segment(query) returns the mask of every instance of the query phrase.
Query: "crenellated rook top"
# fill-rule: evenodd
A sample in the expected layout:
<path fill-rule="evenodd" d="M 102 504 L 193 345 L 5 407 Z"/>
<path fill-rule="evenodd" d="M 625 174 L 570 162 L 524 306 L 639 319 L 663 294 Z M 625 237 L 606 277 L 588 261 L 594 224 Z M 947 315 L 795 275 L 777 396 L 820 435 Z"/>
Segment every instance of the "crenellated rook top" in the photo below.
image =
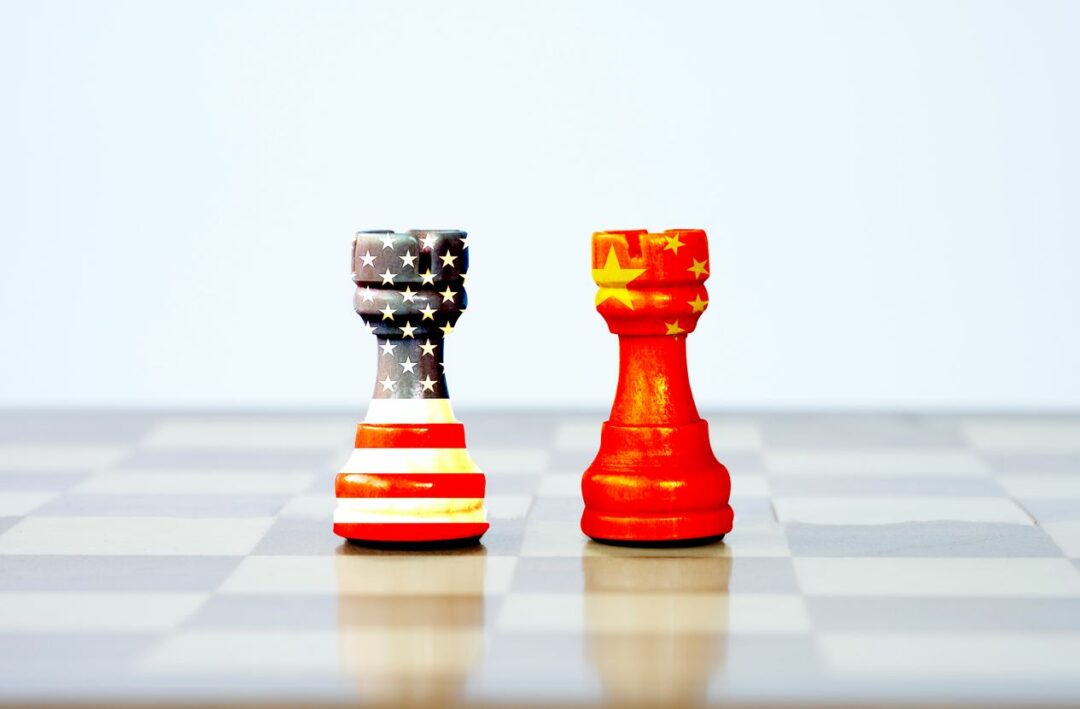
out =
<path fill-rule="evenodd" d="M 458 230 L 413 230 L 405 233 L 389 231 L 362 231 L 355 235 L 352 254 L 352 279 L 356 283 L 355 308 L 374 335 L 388 339 L 441 339 L 450 332 L 468 303 L 464 286 L 468 264 L 466 233 Z"/>

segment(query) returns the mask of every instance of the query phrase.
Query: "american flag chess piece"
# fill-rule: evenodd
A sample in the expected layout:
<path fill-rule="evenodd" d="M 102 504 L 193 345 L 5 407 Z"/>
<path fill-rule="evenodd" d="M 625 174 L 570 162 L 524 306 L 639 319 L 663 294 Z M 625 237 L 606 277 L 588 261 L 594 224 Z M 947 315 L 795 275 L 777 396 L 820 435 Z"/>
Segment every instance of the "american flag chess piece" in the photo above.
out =
<path fill-rule="evenodd" d="M 680 229 L 653 234 L 642 230 L 603 232 L 592 235 L 592 276 L 598 287 L 595 304 L 611 332 L 619 336 L 619 380 L 610 418 L 602 426 L 600 450 L 581 480 L 585 507 L 581 522 L 582 532 L 596 540 L 621 543 L 703 540 L 720 537 L 732 529 L 733 513 L 729 505 L 730 479 L 727 469 L 715 458 L 709 441 L 708 424 L 698 415 L 687 372 L 686 340 L 708 303 L 704 282 L 710 272 L 706 232 Z"/>
<path fill-rule="evenodd" d="M 378 342 L 378 367 L 374 392 L 364 421 L 357 426 L 354 451 L 337 476 L 333 531 L 340 536 L 357 541 L 420 543 L 478 539 L 488 528 L 484 506 L 485 477 L 466 450 L 464 426 L 454 417 L 443 370 L 443 344 L 466 306 L 465 279 L 468 261 L 466 232 L 451 230 L 416 230 L 405 233 L 366 231 L 355 235 L 352 256 L 353 280 L 356 284 L 355 309 Z"/>

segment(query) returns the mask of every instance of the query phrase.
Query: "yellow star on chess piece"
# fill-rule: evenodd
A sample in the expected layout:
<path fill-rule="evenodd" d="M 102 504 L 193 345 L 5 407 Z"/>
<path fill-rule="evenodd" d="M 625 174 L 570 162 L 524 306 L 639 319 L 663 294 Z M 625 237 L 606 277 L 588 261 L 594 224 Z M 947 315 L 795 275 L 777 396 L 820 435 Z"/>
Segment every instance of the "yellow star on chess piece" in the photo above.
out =
<path fill-rule="evenodd" d="M 687 331 L 680 326 L 678 320 L 677 320 L 672 323 L 665 323 L 667 330 L 665 334 L 674 336 Z"/>
<path fill-rule="evenodd" d="M 595 300 L 595 305 L 599 305 L 609 299 L 614 298 L 631 309 L 634 309 L 632 295 L 625 286 L 645 272 L 646 269 L 631 269 L 623 268 L 620 263 L 613 247 L 610 247 L 604 267 L 600 269 L 592 268 L 592 277 L 599 287 Z"/>
<path fill-rule="evenodd" d="M 692 258 L 693 265 L 686 269 L 695 274 L 695 278 L 707 276 L 708 272 L 706 267 L 707 259 L 699 262 L 698 260 Z"/>
<path fill-rule="evenodd" d="M 667 242 L 667 243 L 663 250 L 672 250 L 677 256 L 678 249 L 686 244 L 679 240 L 679 235 L 675 234 L 674 236 L 664 236 Z"/>
<path fill-rule="evenodd" d="M 709 301 L 703 300 L 699 293 L 693 301 L 686 301 L 691 308 L 693 313 L 699 313 L 703 312 L 707 306 Z"/>

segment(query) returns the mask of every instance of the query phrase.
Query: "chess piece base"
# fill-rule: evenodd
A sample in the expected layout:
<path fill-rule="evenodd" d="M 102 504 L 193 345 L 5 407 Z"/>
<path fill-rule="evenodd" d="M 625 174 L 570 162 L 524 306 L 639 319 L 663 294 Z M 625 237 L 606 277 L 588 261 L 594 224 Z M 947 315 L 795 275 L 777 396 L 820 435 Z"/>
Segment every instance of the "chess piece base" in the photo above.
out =
<path fill-rule="evenodd" d="M 585 508 L 581 521 L 582 532 L 597 541 L 626 543 L 706 540 L 731 532 L 734 514 L 729 504 L 730 480 L 727 469 L 715 459 L 709 440 L 707 422 L 700 420 L 691 423 L 663 426 L 633 426 L 606 422 L 602 429 L 600 452 L 583 476 L 582 486 Z"/>
<path fill-rule="evenodd" d="M 684 548 L 706 546 L 721 542 L 725 539 L 726 533 L 712 536 L 681 539 L 667 539 L 654 541 L 610 539 L 591 537 L 592 542 L 613 546 L 660 549 L 671 548 Z"/>
<path fill-rule="evenodd" d="M 407 544 L 441 542 L 474 539 L 478 540 L 489 529 L 489 523 L 485 522 L 470 523 L 334 523 L 333 532 L 339 536 L 352 541 L 382 543 L 403 543 Z"/>
<path fill-rule="evenodd" d="M 661 546 L 668 543 L 692 545 L 705 544 L 721 539 L 731 530 L 733 522 L 733 511 L 729 505 L 718 511 L 674 516 L 616 516 L 596 514 L 586 510 L 581 521 L 582 532 L 597 542 L 619 545 L 636 545 Z"/>
<path fill-rule="evenodd" d="M 473 547 L 479 544 L 482 535 L 473 536 L 457 539 L 430 541 L 409 542 L 393 541 L 376 541 L 360 539 L 346 539 L 347 545 L 363 548 L 386 551 L 449 551 L 460 550 Z"/>

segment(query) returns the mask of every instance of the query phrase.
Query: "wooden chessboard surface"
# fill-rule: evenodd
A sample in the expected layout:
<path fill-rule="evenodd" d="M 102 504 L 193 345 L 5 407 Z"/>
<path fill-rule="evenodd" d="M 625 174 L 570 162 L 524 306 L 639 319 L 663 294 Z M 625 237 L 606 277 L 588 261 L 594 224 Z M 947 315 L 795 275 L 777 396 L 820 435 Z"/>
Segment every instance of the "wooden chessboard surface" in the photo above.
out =
<path fill-rule="evenodd" d="M 410 553 L 350 546 L 330 533 L 334 473 L 350 449 L 356 415 L 5 411 L 0 423 L 0 703 L 341 704 L 417 701 L 426 704 L 591 704 L 639 701 L 762 705 L 913 704 L 1080 704 L 1080 416 L 709 415 L 715 450 L 733 474 L 735 527 L 724 543 L 688 548 L 639 549 L 598 545 L 579 535 L 579 476 L 596 450 L 602 414 L 462 412 L 471 453 L 487 474 L 490 530 L 479 547 Z"/>

